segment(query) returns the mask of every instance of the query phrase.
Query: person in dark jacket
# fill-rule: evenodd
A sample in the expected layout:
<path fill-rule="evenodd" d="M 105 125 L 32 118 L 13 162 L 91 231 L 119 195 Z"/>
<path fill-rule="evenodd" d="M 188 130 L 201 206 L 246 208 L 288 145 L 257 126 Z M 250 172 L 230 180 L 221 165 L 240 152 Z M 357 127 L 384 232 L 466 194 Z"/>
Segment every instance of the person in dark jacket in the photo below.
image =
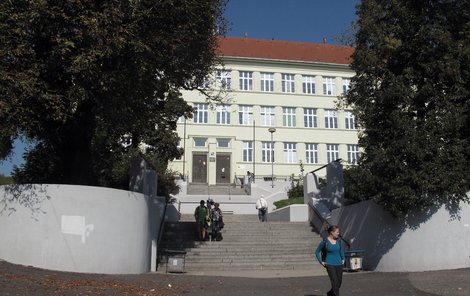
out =
<path fill-rule="evenodd" d="M 317 260 L 321 264 L 326 268 L 331 284 L 331 289 L 327 295 L 333 296 L 340 296 L 340 288 L 342 283 L 343 267 L 345 260 L 345 256 L 341 245 L 340 236 L 340 231 L 338 226 L 330 226 L 328 229 L 328 237 L 319 244 L 315 252 Z"/>

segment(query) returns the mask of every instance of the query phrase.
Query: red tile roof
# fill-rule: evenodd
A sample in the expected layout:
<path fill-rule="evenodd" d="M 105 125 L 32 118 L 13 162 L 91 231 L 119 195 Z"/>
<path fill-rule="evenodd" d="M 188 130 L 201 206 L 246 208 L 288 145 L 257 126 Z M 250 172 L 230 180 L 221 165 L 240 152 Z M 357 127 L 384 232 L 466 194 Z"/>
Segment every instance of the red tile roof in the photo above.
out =
<path fill-rule="evenodd" d="M 222 37 L 219 40 L 219 50 L 218 54 L 222 56 L 231 57 L 259 58 L 268 59 L 294 61 L 316 62 L 323 63 L 343 64 L 347 65 L 351 63 L 351 56 L 354 50 L 352 47 L 326 44 L 322 44 L 295 42 L 272 40 L 262 40 L 246 38 Z"/>

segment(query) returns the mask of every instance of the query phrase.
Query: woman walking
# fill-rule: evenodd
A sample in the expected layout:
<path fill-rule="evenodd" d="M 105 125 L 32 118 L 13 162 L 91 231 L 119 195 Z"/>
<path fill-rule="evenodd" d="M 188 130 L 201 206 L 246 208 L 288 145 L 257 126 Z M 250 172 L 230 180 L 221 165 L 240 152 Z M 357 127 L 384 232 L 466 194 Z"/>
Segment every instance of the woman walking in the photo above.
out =
<path fill-rule="evenodd" d="M 343 270 L 343 266 L 345 261 L 345 256 L 339 239 L 340 235 L 340 231 L 338 226 L 330 226 L 327 231 L 328 231 L 328 237 L 321 242 L 318 246 L 315 253 L 318 261 L 326 268 L 331 284 L 331 290 L 326 294 L 331 296 L 333 295 L 340 296 L 340 289 L 342 281 Z"/>

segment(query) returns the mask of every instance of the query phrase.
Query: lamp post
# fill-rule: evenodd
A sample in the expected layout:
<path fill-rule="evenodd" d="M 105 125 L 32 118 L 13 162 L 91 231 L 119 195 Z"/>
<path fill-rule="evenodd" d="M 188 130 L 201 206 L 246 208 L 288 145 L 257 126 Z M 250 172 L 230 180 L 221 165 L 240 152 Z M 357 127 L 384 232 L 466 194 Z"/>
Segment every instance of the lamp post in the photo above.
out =
<path fill-rule="evenodd" d="M 273 189 L 274 187 L 273 169 L 274 159 L 274 152 L 273 137 L 273 133 L 276 132 L 276 128 L 269 128 L 268 130 L 271 134 L 271 147 L 272 151 L 271 156 L 271 170 L 272 168 L 271 177 L 272 183 L 271 185 Z"/>

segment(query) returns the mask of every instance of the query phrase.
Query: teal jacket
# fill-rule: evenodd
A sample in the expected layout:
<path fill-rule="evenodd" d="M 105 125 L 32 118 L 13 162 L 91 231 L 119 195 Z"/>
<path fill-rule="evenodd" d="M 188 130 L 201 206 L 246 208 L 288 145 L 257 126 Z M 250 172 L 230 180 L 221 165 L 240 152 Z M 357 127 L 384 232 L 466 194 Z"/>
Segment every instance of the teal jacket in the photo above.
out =
<path fill-rule="evenodd" d="M 321 254 L 322 248 L 323 248 L 325 243 L 327 244 L 327 250 L 326 259 L 325 261 L 327 265 L 335 266 L 339 266 L 343 265 L 342 262 L 345 258 L 344 252 L 343 252 L 340 239 L 338 239 L 335 245 L 331 244 L 328 239 L 324 239 L 318 246 L 315 253 L 317 259 L 320 264 L 322 263 L 322 258 Z"/>

